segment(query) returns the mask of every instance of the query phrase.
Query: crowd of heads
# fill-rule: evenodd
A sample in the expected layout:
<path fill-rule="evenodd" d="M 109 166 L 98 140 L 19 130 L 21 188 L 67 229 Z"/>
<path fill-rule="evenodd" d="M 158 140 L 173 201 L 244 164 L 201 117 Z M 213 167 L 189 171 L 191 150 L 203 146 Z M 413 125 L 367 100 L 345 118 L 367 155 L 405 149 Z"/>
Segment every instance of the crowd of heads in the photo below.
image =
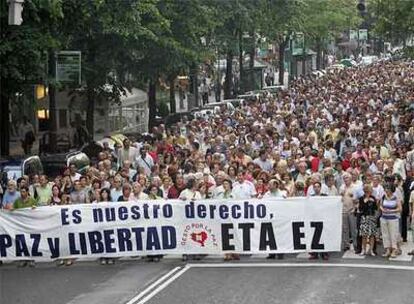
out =
<path fill-rule="evenodd" d="M 83 175 L 78 173 L 75 165 L 62 169 L 62 174 L 53 179 L 43 176 L 22 177 L 17 183 L 9 180 L 8 193 L 14 189 L 26 190 L 37 199 L 40 205 L 88 203 L 106 201 L 179 198 L 184 189 L 196 198 L 248 198 L 270 196 L 284 197 L 318 195 L 338 195 L 344 182 L 365 184 L 393 182 L 397 185 L 413 174 L 414 166 L 414 64 L 407 61 L 378 63 L 364 68 L 350 68 L 328 73 L 324 77 L 309 76 L 296 80 L 286 89 L 274 94 L 266 93 L 253 100 L 248 100 L 234 110 L 223 108 L 212 116 L 183 121 L 169 128 L 162 125 L 153 128 L 151 133 L 138 139 L 132 138 L 124 140 L 123 145 L 116 145 L 113 151 L 106 144 L 96 160 Z M 3 208 L 9 203 L 3 199 Z"/>

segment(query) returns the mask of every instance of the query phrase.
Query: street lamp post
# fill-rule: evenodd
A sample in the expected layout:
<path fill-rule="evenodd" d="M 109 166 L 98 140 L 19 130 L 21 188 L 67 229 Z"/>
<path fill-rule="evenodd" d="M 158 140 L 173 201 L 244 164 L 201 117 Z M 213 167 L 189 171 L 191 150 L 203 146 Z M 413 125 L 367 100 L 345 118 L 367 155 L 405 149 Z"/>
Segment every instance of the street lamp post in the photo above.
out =
<path fill-rule="evenodd" d="M 217 54 L 217 81 L 215 93 L 216 102 L 220 102 L 221 100 L 221 69 L 219 51 L 219 49 L 218 46 L 216 50 Z"/>

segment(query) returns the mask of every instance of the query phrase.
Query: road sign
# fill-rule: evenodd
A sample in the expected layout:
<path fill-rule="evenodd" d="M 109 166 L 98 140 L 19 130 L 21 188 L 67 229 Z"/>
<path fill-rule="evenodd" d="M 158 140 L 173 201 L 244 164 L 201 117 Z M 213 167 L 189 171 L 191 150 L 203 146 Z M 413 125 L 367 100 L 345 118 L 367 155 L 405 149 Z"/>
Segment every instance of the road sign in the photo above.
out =
<path fill-rule="evenodd" d="M 367 41 L 368 39 L 368 30 L 366 29 L 359 29 L 359 40 L 362 41 Z"/>
<path fill-rule="evenodd" d="M 293 55 L 298 55 L 303 53 L 304 45 L 304 34 L 300 32 L 294 34 L 292 45 L 292 51 Z"/>
<path fill-rule="evenodd" d="M 349 40 L 352 41 L 357 41 L 358 39 L 358 31 L 356 30 L 350 30 L 349 35 Z"/>
<path fill-rule="evenodd" d="M 61 51 L 56 53 L 56 81 L 61 83 L 75 85 L 81 85 L 81 51 Z"/>

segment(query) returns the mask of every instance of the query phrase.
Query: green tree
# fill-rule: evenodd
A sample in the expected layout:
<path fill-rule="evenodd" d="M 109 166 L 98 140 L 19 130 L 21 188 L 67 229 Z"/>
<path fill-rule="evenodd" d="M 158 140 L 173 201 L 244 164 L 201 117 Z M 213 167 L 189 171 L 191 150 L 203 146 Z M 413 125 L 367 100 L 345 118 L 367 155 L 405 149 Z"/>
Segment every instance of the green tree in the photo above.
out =
<path fill-rule="evenodd" d="M 217 47 L 220 54 L 224 54 L 226 59 L 226 73 L 224 87 L 224 99 L 233 98 L 233 93 L 238 88 L 234 88 L 233 77 L 233 57 L 239 55 L 240 81 L 242 87 L 245 81 L 243 66 L 243 57 L 245 52 L 250 54 L 250 64 L 254 63 L 255 47 L 256 20 L 260 14 L 257 0 L 241 0 L 227 1 L 213 0 L 209 2 L 211 6 L 216 8 L 216 17 L 218 21 L 214 31 L 214 42 Z M 247 39 L 244 38 L 246 33 L 250 37 Z"/>
<path fill-rule="evenodd" d="M 67 49 L 81 50 L 82 54 L 83 93 L 87 98 L 86 125 L 90 134 L 94 135 L 94 116 L 96 100 L 100 99 L 106 102 L 118 102 L 121 95 L 125 93 L 125 88 L 131 87 L 132 83 L 129 72 L 137 59 L 144 56 L 149 42 L 157 40 L 158 33 L 167 26 L 167 22 L 160 14 L 156 5 L 158 1 L 154 0 L 129 0 L 125 1 L 95 0 L 86 1 L 84 0 L 64 1 L 63 10 L 64 17 L 61 26 Z"/>
<path fill-rule="evenodd" d="M 345 31 L 359 26 L 361 19 L 354 3 L 346 0 L 308 0 L 303 7 L 304 32 L 307 40 L 316 47 L 317 55 L 317 69 L 321 69 L 322 57 L 322 52 L 326 45 L 326 41 L 332 38 L 336 38 Z"/>
<path fill-rule="evenodd" d="M 303 31 L 304 27 L 304 14 L 303 10 L 306 5 L 306 0 L 261 0 L 260 3 L 261 10 L 263 13 L 263 17 L 260 22 L 261 32 L 272 41 L 277 43 L 279 51 L 279 83 L 283 84 L 285 71 L 284 62 L 285 50 L 293 33 L 296 32 Z"/>
<path fill-rule="evenodd" d="M 51 1 L 33 0 L 24 2 L 23 23 L 19 26 L 8 26 L 8 5 L 6 1 L 1 1 L 0 6 L 0 21 L 1 25 L 0 37 L 0 64 L 1 106 L 0 110 L 1 138 L 0 142 L 1 150 L 1 155 L 9 155 L 10 128 L 9 115 L 11 102 L 17 102 L 16 95 L 24 94 L 27 89 L 38 83 L 44 83 L 47 81 L 46 58 L 47 51 L 51 48 L 55 48 L 59 45 L 59 41 L 54 37 L 51 30 L 57 23 L 62 14 L 60 1 Z"/>
<path fill-rule="evenodd" d="M 381 37 L 390 41 L 395 44 L 406 43 L 406 39 L 413 35 L 414 31 L 414 0 L 370 0 L 367 5 L 368 13 L 376 18 L 375 25 L 375 30 Z"/>
<path fill-rule="evenodd" d="M 189 73 L 190 69 L 204 62 L 211 57 L 210 49 L 208 43 L 211 29 L 215 27 L 214 14 L 214 9 L 209 6 L 202 0 L 186 1 L 172 0 L 160 1 L 159 5 L 159 9 L 164 18 L 169 21 L 170 31 L 164 38 L 170 42 L 168 46 L 157 50 L 163 53 L 163 70 L 160 76 L 164 78 L 169 82 L 170 90 L 170 106 L 171 112 L 175 113 L 175 95 L 174 84 L 177 76 L 181 73 Z M 196 94 L 193 87 L 192 93 Z"/>

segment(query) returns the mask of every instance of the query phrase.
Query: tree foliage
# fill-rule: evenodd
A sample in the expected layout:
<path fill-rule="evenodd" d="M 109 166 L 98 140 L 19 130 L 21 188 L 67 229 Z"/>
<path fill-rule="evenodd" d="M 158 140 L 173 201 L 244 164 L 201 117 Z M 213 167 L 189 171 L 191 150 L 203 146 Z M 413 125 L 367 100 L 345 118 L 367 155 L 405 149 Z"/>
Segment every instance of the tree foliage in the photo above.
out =
<path fill-rule="evenodd" d="M 407 38 L 414 33 L 414 0 L 370 0 L 368 3 L 368 12 L 376 18 L 375 27 L 376 32 L 386 39 L 397 43 L 402 42 Z"/>
<path fill-rule="evenodd" d="M 222 56 L 227 58 L 226 92 L 231 92 L 231 82 L 233 57 L 238 55 L 241 68 L 246 53 L 254 59 L 254 48 L 257 34 L 279 44 L 281 57 L 292 32 L 304 32 L 309 42 L 313 43 L 338 34 L 360 22 L 354 1 L 342 0 L 189 0 L 25 0 L 23 15 L 24 23 L 20 26 L 7 26 L 7 2 L 2 0 L 0 15 L 2 28 L 0 46 L 1 64 L 2 100 L 10 101 L 14 95 L 41 81 L 49 81 L 45 63 L 48 53 L 61 50 L 80 50 L 82 54 L 82 89 L 88 100 L 88 127 L 93 132 L 93 116 L 95 100 L 103 100 L 116 103 L 130 86 L 147 87 L 151 93 L 150 108 L 151 119 L 155 114 L 155 89 L 160 79 L 173 85 L 176 76 L 182 74 L 193 74 L 200 64 Z M 369 12 L 375 10 L 377 21 L 376 30 L 386 36 L 392 37 L 401 36 L 413 31 L 413 0 L 367 0 Z M 169 96 L 174 99 L 173 87 Z M 283 59 L 279 67 L 283 73 Z M 242 78 L 243 69 L 239 71 Z"/>

